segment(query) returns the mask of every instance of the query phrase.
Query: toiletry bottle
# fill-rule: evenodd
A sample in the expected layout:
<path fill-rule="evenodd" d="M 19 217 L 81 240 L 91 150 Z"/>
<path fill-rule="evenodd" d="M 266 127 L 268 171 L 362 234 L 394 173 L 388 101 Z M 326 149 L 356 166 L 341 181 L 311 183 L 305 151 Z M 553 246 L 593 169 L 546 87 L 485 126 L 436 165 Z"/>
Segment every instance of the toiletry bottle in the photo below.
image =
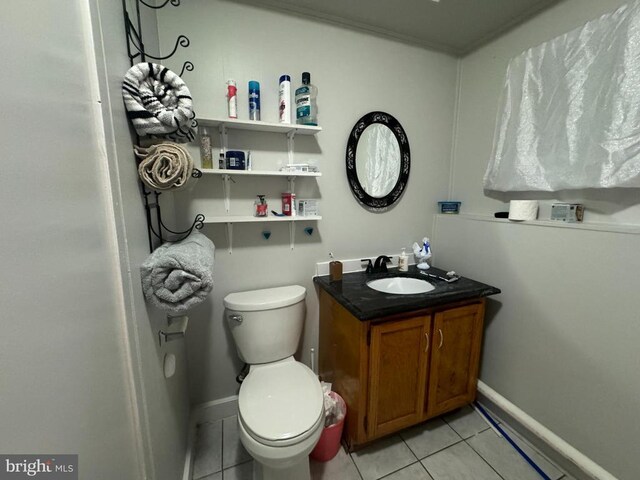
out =
<path fill-rule="evenodd" d="M 285 192 L 281 194 L 282 202 L 282 213 L 286 216 L 296 216 L 295 193 Z"/>
<path fill-rule="evenodd" d="M 405 252 L 405 248 L 402 248 L 401 253 L 399 256 L 398 261 L 398 271 L 404 272 L 408 271 L 408 257 Z"/>
<path fill-rule="evenodd" d="M 259 217 L 264 217 L 268 216 L 268 205 L 265 199 L 265 195 L 260 195 L 260 193 L 254 203 L 254 216 Z"/>
<path fill-rule="evenodd" d="M 291 124 L 291 83 L 289 75 L 281 75 L 279 81 L 279 123 Z"/>
<path fill-rule="evenodd" d="M 200 131 L 200 143 L 201 165 L 202 169 L 212 169 L 213 167 L 212 157 L 211 142 L 211 138 L 209 133 L 207 129 L 201 126 Z"/>
<path fill-rule="evenodd" d="M 225 156 L 224 149 L 222 149 L 220 150 L 219 159 L 219 169 L 226 169 L 226 160 Z"/>
<path fill-rule="evenodd" d="M 302 85 L 295 91 L 296 115 L 296 123 L 306 125 L 317 125 L 317 87 L 316 87 L 310 83 L 310 73 L 305 71 L 302 75 Z"/>
<path fill-rule="evenodd" d="M 249 109 L 249 120 L 260 121 L 260 86 L 259 82 L 251 80 L 253 81 L 249 81 L 248 87 Z"/>
<path fill-rule="evenodd" d="M 228 115 L 229 118 L 237 119 L 237 89 L 235 80 L 231 79 L 227 81 L 227 93 Z"/>

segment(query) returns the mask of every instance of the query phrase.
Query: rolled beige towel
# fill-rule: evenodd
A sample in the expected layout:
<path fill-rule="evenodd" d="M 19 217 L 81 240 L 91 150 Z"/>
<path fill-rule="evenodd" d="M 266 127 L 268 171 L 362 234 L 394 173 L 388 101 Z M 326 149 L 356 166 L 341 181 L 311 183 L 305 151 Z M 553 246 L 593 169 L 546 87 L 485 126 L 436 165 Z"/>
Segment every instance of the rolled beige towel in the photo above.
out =
<path fill-rule="evenodd" d="M 187 151 L 177 143 L 165 142 L 146 148 L 135 146 L 135 155 L 141 159 L 138 168 L 138 173 L 143 183 L 151 189 L 160 191 L 178 189 L 185 186 L 192 174 L 194 165 L 192 159 Z"/>

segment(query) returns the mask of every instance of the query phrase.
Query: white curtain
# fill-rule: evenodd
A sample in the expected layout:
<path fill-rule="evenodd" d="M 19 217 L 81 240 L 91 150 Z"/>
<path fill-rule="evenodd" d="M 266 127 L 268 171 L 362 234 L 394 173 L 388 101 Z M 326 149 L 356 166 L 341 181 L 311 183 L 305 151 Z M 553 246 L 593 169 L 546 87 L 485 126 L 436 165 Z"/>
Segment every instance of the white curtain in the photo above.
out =
<path fill-rule="evenodd" d="M 485 189 L 501 191 L 555 191 L 569 189 L 627 187 L 640 187 L 640 2 L 633 2 L 582 27 L 527 51 L 511 60 L 508 67 L 494 140 L 493 152 L 484 179 Z"/>

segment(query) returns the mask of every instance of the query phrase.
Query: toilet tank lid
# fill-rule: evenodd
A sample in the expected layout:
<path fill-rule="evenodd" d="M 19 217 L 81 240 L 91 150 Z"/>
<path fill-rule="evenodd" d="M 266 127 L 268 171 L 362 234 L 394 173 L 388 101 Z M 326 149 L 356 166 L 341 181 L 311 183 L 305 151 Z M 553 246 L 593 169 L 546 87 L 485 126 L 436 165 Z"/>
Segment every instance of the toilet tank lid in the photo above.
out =
<path fill-rule="evenodd" d="M 306 295 L 306 288 L 297 285 L 287 286 L 256 290 L 228 294 L 224 299 L 224 306 L 229 309 L 240 311 L 253 311 L 268 310 L 285 307 L 302 301 Z"/>

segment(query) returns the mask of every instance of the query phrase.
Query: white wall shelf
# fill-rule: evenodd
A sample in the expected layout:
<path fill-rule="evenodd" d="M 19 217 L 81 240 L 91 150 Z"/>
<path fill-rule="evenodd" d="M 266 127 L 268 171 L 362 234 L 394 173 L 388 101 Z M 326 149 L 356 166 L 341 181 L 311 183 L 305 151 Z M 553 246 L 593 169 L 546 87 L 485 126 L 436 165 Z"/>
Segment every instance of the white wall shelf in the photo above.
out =
<path fill-rule="evenodd" d="M 273 222 L 290 222 L 313 221 L 317 221 L 323 218 L 320 216 L 273 216 L 271 215 L 266 217 L 244 216 L 226 215 L 228 216 L 207 216 L 206 220 L 202 223 L 209 224 L 218 224 L 223 223 L 227 224 L 240 223 L 250 223 Z"/>
<path fill-rule="evenodd" d="M 544 220 L 513 221 L 506 219 L 501 219 L 486 215 L 474 214 L 459 214 L 455 215 L 447 214 L 437 214 L 436 217 L 445 219 L 452 218 L 456 218 L 468 220 L 508 224 L 520 227 L 541 227 L 567 229 L 586 230 L 626 234 L 640 235 L 640 225 L 630 224 L 598 223 L 583 222 L 567 223 L 558 221 Z"/>
<path fill-rule="evenodd" d="M 274 123 L 258 121 L 252 121 L 232 119 L 226 119 L 204 118 L 198 117 L 197 120 L 200 126 L 209 127 L 214 127 L 220 129 L 235 129 L 288 134 L 292 133 L 302 135 L 314 135 L 322 131 L 322 127 L 318 126 Z"/>
<path fill-rule="evenodd" d="M 322 131 L 322 127 L 317 126 L 290 124 L 272 123 L 268 122 L 231 119 L 218 119 L 198 118 L 197 120 L 199 125 L 205 127 L 213 127 L 218 129 L 220 136 L 220 144 L 225 154 L 228 148 L 228 131 L 229 129 L 286 134 L 287 138 L 288 161 L 289 165 L 294 163 L 294 139 L 296 135 L 315 135 Z"/>
<path fill-rule="evenodd" d="M 233 225 L 237 223 L 248 223 L 285 222 L 289 222 L 290 247 L 293 251 L 295 243 L 295 230 L 294 223 L 304 221 L 309 222 L 321 220 L 322 216 L 270 216 L 264 217 L 227 215 L 225 216 L 219 216 L 207 217 L 203 223 L 208 224 L 225 224 L 228 243 L 228 253 L 232 254 L 233 238 Z"/>
<path fill-rule="evenodd" d="M 197 118 L 200 126 L 217 128 L 220 134 L 220 144 L 226 153 L 228 143 L 227 132 L 231 129 L 284 134 L 287 136 L 288 164 L 294 164 L 294 135 L 315 135 L 323 129 L 318 126 L 312 126 L 226 119 L 217 119 Z M 231 203 L 231 184 L 233 176 L 283 177 L 287 179 L 289 192 L 294 193 L 295 187 L 295 178 L 300 177 L 319 177 L 323 175 L 319 172 L 306 172 L 265 170 L 201 169 L 202 173 L 206 175 L 220 175 L 223 183 L 225 211 L 229 214 Z M 232 254 L 233 236 L 233 223 L 244 223 L 288 222 L 290 233 L 290 248 L 294 249 L 295 233 L 294 223 L 302 221 L 312 222 L 321 220 L 322 216 L 272 216 L 264 217 L 225 215 L 223 216 L 207 217 L 204 223 L 211 224 L 225 224 L 227 235 L 229 253 Z"/>
<path fill-rule="evenodd" d="M 265 176 L 294 177 L 318 177 L 322 176 L 322 172 L 297 172 L 281 171 L 259 170 L 244 170 L 222 169 L 201 169 L 203 174 L 224 175 L 258 176 Z"/>

